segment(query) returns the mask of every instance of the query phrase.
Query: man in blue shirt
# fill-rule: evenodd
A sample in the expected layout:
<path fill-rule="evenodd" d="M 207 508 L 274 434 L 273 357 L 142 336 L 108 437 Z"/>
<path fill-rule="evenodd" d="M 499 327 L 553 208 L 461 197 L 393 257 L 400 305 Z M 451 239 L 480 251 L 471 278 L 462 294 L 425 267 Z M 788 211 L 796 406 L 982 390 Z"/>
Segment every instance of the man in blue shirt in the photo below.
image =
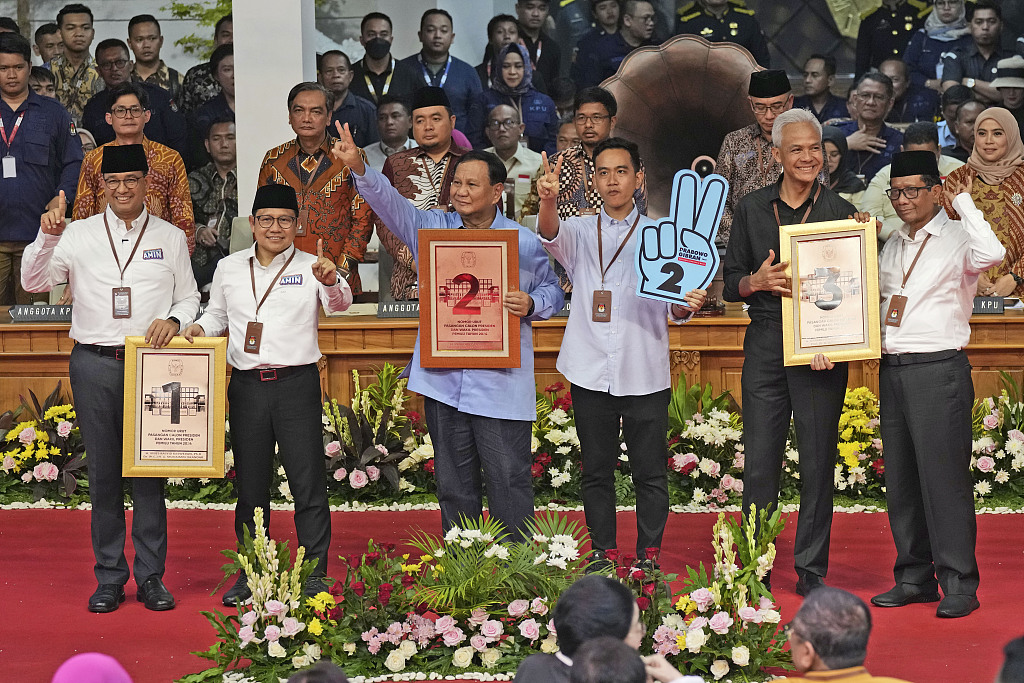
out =
<path fill-rule="evenodd" d="M 26 39 L 15 33 L 0 34 L 0 133 L 0 155 L 3 163 L 0 178 L 0 305 L 31 302 L 31 298 L 20 286 L 21 257 L 25 246 L 36 238 L 42 213 L 57 206 L 59 190 L 64 190 L 69 205 L 74 199 L 83 153 L 77 132 L 69 114 L 56 100 L 38 95 L 30 90 L 28 80 L 30 71 L 31 47 Z"/>
<path fill-rule="evenodd" d="M 847 162 L 854 173 L 862 177 L 865 183 L 869 182 L 880 169 L 890 164 L 894 155 L 902 144 L 902 133 L 886 125 L 884 119 L 894 99 L 895 92 L 892 80 L 880 72 L 868 72 L 859 78 L 855 86 L 857 107 L 856 120 L 836 125 L 846 135 L 850 154 Z"/>
<path fill-rule="evenodd" d="M 349 56 L 339 50 L 329 50 L 320 57 L 318 65 L 318 76 L 320 83 L 334 94 L 334 106 L 328 132 L 335 130 L 336 123 L 348 124 L 358 145 L 364 148 L 379 140 L 379 133 L 377 125 L 377 108 L 372 102 L 357 95 L 350 90 L 354 74 Z"/>
<path fill-rule="evenodd" d="M 503 217 L 497 206 L 504 192 L 505 166 L 496 155 L 480 151 L 469 152 L 458 159 L 450 195 L 455 211 L 419 210 L 389 184 L 384 175 L 366 166 L 348 130 L 341 130 L 341 139 L 333 146 L 331 154 L 349 167 L 357 190 L 392 232 L 417 254 L 419 229 L 443 228 L 502 229 L 518 231 L 519 290 L 503 292 L 503 307 L 520 319 L 520 367 L 507 369 L 422 368 L 419 339 L 410 366 L 409 389 L 424 395 L 426 418 L 434 449 L 438 494 L 444 530 L 460 523 L 460 518 L 477 519 L 482 515 L 482 479 L 486 483 L 490 515 L 500 520 L 515 542 L 523 540 L 523 527 L 533 518 L 532 459 L 531 447 L 532 423 L 536 415 L 532 321 L 547 319 L 563 307 L 563 293 L 538 238 L 529 230 Z"/>
<path fill-rule="evenodd" d="M 421 51 L 404 59 L 402 63 L 411 68 L 421 80 L 419 85 L 439 86 L 445 90 L 450 100 L 452 113 L 456 118 L 456 128 L 466 134 L 470 104 L 482 90 L 480 80 L 473 66 L 449 54 L 454 37 L 452 16 L 443 9 L 429 9 L 422 15 L 418 36 L 422 45 Z"/>
<path fill-rule="evenodd" d="M 581 45 L 574 66 L 574 74 L 579 88 L 595 86 L 615 74 L 624 58 L 637 48 L 657 44 L 652 38 L 654 30 L 656 13 L 653 4 L 648 0 L 628 0 L 623 4 L 622 17 L 622 25 L 619 31 L 600 37 L 589 43 Z"/>

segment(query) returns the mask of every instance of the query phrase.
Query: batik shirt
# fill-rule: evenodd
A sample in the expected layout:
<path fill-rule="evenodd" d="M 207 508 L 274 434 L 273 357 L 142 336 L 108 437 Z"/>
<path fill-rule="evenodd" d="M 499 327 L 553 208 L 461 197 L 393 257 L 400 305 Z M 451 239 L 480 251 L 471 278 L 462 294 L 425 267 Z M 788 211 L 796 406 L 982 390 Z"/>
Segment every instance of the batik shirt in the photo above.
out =
<path fill-rule="evenodd" d="M 198 244 L 192 255 L 193 268 L 200 268 L 206 265 L 219 254 L 229 253 L 232 220 L 238 216 L 238 194 L 236 170 L 229 170 L 225 179 L 218 172 L 214 163 L 210 163 L 188 174 L 189 186 L 196 225 L 200 227 L 213 225 L 218 231 L 217 244 L 209 247 Z"/>
<path fill-rule="evenodd" d="M 208 62 L 194 66 L 187 71 L 182 84 L 180 99 L 177 103 L 181 110 L 186 113 L 194 112 L 203 104 L 211 100 L 221 93 L 221 87 L 214 77 Z"/>
<path fill-rule="evenodd" d="M 162 59 L 160 59 L 159 68 L 147 78 L 143 79 L 139 76 L 136 70 L 137 67 L 133 67 L 130 77 L 133 82 L 145 82 L 161 88 L 169 93 L 173 103 L 178 104 L 181 98 L 182 84 L 181 74 L 174 69 L 167 66 Z"/>
<path fill-rule="evenodd" d="M 76 68 L 69 63 L 65 55 L 55 55 L 51 61 L 50 68 L 55 80 L 56 99 L 69 111 L 76 125 L 80 125 L 85 105 L 91 97 L 104 89 L 104 83 L 99 75 L 95 60 L 91 57 Z"/>

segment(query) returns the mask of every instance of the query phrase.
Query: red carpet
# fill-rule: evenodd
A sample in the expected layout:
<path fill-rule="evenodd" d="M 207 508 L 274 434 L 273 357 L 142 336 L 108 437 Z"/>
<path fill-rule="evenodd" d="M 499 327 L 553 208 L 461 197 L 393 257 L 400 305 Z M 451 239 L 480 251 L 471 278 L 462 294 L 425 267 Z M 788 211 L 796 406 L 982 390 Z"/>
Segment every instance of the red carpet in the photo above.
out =
<path fill-rule="evenodd" d="M 178 601 L 177 609 L 163 613 L 148 612 L 135 599 L 134 581 L 127 586 L 128 601 L 114 614 L 98 615 L 86 611 L 86 600 L 94 589 L 88 512 L 72 511 L 0 510 L 0 555 L 3 559 L 0 598 L 4 616 L 0 647 L 0 680 L 47 683 L 60 662 L 80 651 L 101 651 L 118 657 L 137 683 L 162 683 L 206 667 L 188 652 L 205 649 L 214 641 L 212 630 L 198 611 L 220 608 L 219 597 L 208 594 L 220 578 L 221 550 L 234 544 L 231 511 L 173 510 L 169 512 L 170 539 L 166 583 Z M 1019 609 L 1022 592 L 1024 529 L 1019 515 L 984 515 L 979 517 L 979 559 L 982 574 L 981 609 L 963 620 L 939 620 L 934 615 L 934 605 L 914 605 L 898 609 L 872 609 L 875 622 L 867 665 L 874 674 L 899 677 L 917 683 L 991 683 L 1000 665 L 1003 644 L 1024 632 Z M 891 587 L 892 543 L 885 514 L 835 514 L 829 584 L 851 590 L 866 599 Z M 369 513 L 333 513 L 333 556 L 364 550 L 367 538 L 401 542 L 412 524 L 439 529 L 439 512 L 373 512 Z M 678 572 L 684 564 L 711 561 L 709 538 L 713 514 L 671 515 L 664 545 L 663 567 Z M 794 526 L 779 539 L 779 559 L 772 579 L 787 622 L 800 603 L 793 590 L 792 547 Z M 620 548 L 630 548 L 635 538 L 634 515 L 620 512 Z M 294 537 L 289 513 L 274 512 L 272 532 L 281 539 Z"/>

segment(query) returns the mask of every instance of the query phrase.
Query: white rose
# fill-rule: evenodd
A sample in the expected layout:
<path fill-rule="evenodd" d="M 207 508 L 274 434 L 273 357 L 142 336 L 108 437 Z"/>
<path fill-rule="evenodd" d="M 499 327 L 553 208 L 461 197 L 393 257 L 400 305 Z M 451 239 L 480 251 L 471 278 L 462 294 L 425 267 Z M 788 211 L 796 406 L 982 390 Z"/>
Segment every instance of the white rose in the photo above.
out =
<path fill-rule="evenodd" d="M 347 643 L 343 646 L 343 650 L 350 655 L 355 654 L 357 647 L 355 643 Z"/>
<path fill-rule="evenodd" d="M 763 622 L 768 623 L 779 623 L 781 617 L 778 611 L 770 609 L 765 611 L 762 618 Z"/>
<path fill-rule="evenodd" d="M 710 672 L 714 676 L 715 680 L 719 680 L 725 676 L 729 672 L 730 668 L 728 662 L 723 659 L 716 659 L 710 667 Z"/>
<path fill-rule="evenodd" d="M 405 658 L 410 658 L 417 653 L 417 647 L 415 642 L 411 640 L 403 640 L 398 649 Z"/>
<path fill-rule="evenodd" d="M 455 666 L 462 668 L 468 667 L 472 662 L 474 650 L 471 646 L 466 646 L 458 649 L 453 653 L 452 662 Z"/>
<path fill-rule="evenodd" d="M 388 656 L 385 661 L 384 664 L 386 668 L 393 672 L 398 672 L 404 670 L 406 663 L 406 658 L 400 650 L 393 650 Z"/>
<path fill-rule="evenodd" d="M 480 653 L 480 658 L 484 666 L 488 668 L 493 668 L 501 656 L 501 652 L 496 648 L 488 648 Z"/>
<path fill-rule="evenodd" d="M 690 652 L 695 654 L 700 652 L 701 647 L 706 643 L 708 638 L 702 628 L 697 628 L 688 630 L 685 637 L 686 645 L 687 648 Z"/>
<path fill-rule="evenodd" d="M 749 649 L 745 646 L 737 646 L 732 648 L 731 656 L 733 663 L 741 667 L 748 666 L 750 654 Z"/>
<path fill-rule="evenodd" d="M 292 664 L 293 668 L 298 669 L 302 669 L 307 667 L 311 665 L 312 663 L 310 659 L 307 655 L 297 655 L 292 658 Z"/>
<path fill-rule="evenodd" d="M 284 648 L 277 639 L 268 644 L 268 655 L 271 657 L 282 658 L 286 656 L 286 652 Z"/>
<path fill-rule="evenodd" d="M 304 643 L 302 647 L 304 653 L 309 657 L 312 662 L 320 659 L 322 654 L 320 646 L 315 643 Z"/>
<path fill-rule="evenodd" d="M 552 636 L 549 636 L 542 641 L 540 645 L 541 652 L 548 654 L 552 654 L 559 650 L 556 638 Z"/>

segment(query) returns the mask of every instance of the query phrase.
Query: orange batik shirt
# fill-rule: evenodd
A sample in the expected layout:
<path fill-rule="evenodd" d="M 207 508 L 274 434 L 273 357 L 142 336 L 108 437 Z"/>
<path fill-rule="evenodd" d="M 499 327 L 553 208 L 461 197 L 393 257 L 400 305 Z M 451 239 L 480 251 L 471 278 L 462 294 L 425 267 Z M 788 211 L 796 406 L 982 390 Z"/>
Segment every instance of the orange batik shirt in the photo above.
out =
<path fill-rule="evenodd" d="M 149 167 L 146 207 L 150 213 L 185 231 L 189 253 L 193 252 L 195 244 L 195 227 L 192 203 L 186 169 L 178 151 L 144 138 L 143 145 Z M 81 169 L 72 215 L 73 220 L 80 220 L 103 212 L 107 205 L 101 171 L 102 163 L 102 151 L 105 146 L 117 146 L 116 140 L 86 153 Z"/>
<path fill-rule="evenodd" d="M 324 252 L 332 261 L 339 262 L 343 256 L 353 261 L 349 282 L 354 294 L 362 293 L 360 282 L 355 264 L 362 261 L 373 230 L 374 214 L 367 203 L 356 192 L 348 167 L 332 157 L 329 151 L 336 139 L 328 135 L 316 154 L 308 155 L 303 152 L 297 140 L 292 140 L 268 151 L 261 165 L 257 186 L 269 184 L 287 184 L 297 192 L 300 214 L 300 228 L 304 233 L 296 237 L 295 244 L 298 249 L 316 254 L 318 238 L 324 239 Z"/>

